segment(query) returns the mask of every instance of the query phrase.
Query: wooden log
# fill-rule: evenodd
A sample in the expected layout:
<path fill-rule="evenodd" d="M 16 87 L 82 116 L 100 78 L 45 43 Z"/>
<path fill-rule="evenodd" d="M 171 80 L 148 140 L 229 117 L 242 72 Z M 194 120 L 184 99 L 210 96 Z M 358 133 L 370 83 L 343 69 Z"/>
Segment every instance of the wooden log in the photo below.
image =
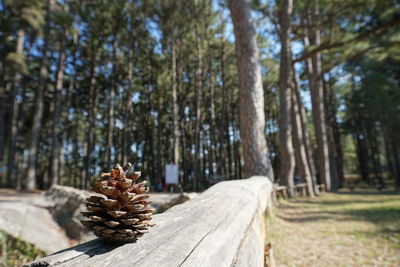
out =
<path fill-rule="evenodd" d="M 276 189 L 274 187 L 274 189 L 271 193 L 271 198 L 272 204 L 276 205 L 277 203 L 278 205 L 278 200 L 277 200 L 278 198 Z"/>
<path fill-rule="evenodd" d="M 250 266 L 264 266 L 264 214 L 269 201 L 273 183 L 266 177 L 256 176 L 248 179 L 228 181 L 216 184 L 192 200 L 180 205 L 175 206 L 163 213 L 155 216 L 153 220 L 157 225 L 135 243 L 128 243 L 123 245 L 108 243 L 100 239 L 96 239 L 31 262 L 27 266 L 142 266 Z"/>
<path fill-rule="evenodd" d="M 284 198 L 286 199 L 288 194 L 287 193 L 287 187 L 283 185 L 277 185 L 279 186 L 275 186 L 274 190 L 276 193 L 277 199 L 278 197 L 280 198 Z"/>
<path fill-rule="evenodd" d="M 277 186 L 275 190 L 278 192 L 278 196 L 279 195 L 285 199 L 289 198 L 288 197 L 288 195 L 287 186 Z"/>
<path fill-rule="evenodd" d="M 289 188 L 289 191 L 293 192 L 293 196 L 291 197 L 295 198 L 298 197 L 299 194 L 298 193 L 297 187 L 295 186 L 291 188 L 293 189 L 291 191 Z"/>
<path fill-rule="evenodd" d="M 326 192 L 326 189 L 325 184 L 319 184 L 318 186 L 320 191 L 322 192 Z"/>
<path fill-rule="evenodd" d="M 302 196 L 307 196 L 307 184 L 305 183 L 299 183 L 301 184 L 297 184 L 296 187 L 296 191 Z"/>

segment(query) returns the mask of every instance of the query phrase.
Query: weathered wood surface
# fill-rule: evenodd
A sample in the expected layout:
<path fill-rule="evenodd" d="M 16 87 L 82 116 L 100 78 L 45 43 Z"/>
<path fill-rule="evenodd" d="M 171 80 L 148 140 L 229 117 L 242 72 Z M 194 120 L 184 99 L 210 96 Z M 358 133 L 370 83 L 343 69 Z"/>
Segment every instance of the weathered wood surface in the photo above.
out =
<path fill-rule="evenodd" d="M 321 192 L 326 192 L 326 189 L 325 184 L 319 184 L 318 187 Z"/>
<path fill-rule="evenodd" d="M 307 184 L 305 183 L 299 183 L 301 184 L 297 184 L 295 187 L 296 189 L 296 193 L 301 196 L 307 196 Z"/>
<path fill-rule="evenodd" d="M 287 186 L 283 186 L 275 185 L 272 194 L 272 198 L 274 203 L 276 204 L 279 197 L 280 198 L 287 199 L 288 197 L 288 193 Z M 301 196 L 307 196 L 307 184 L 305 183 L 301 183 L 296 185 L 295 186 L 294 197 Z M 319 188 L 321 188 L 321 185 L 319 185 Z"/>
<path fill-rule="evenodd" d="M 269 202 L 272 185 L 271 181 L 266 177 L 257 176 L 248 179 L 222 182 L 215 185 L 192 200 L 180 205 L 175 206 L 164 213 L 154 216 L 153 220 L 157 225 L 135 243 L 121 245 L 106 243 L 100 239 L 96 239 L 37 260 L 26 266 L 114 266 L 210 266 L 263 266 L 264 256 L 264 213 Z"/>
<path fill-rule="evenodd" d="M 288 197 L 288 193 L 287 186 L 282 186 L 276 185 L 274 186 L 273 195 L 274 202 L 275 204 L 278 198 L 282 198 L 287 199 Z"/>

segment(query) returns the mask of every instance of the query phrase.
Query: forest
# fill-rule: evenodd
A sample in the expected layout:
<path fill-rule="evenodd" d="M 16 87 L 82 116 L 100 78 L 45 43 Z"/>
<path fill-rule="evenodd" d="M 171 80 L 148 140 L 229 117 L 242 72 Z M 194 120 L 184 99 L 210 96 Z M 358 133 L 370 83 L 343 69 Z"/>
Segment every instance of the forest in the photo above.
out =
<path fill-rule="evenodd" d="M 317 184 L 325 184 L 327 191 L 336 191 L 351 181 L 383 189 L 388 181 L 400 188 L 400 3 L 395 0 L 258 0 L 248 1 L 251 18 L 241 15 L 241 1 L 175 0 L 162 1 L 150 0 L 89 1 L 85 0 L 1 0 L 0 8 L 0 186 L 21 190 L 48 189 L 53 183 L 88 189 L 98 175 L 118 163 L 131 162 L 156 191 L 165 189 L 165 165 L 171 163 L 179 165 L 180 186 L 186 191 L 202 191 L 219 181 L 246 178 L 254 174 L 267 175 L 277 183 L 288 186 L 290 196 L 295 183 L 306 182 L 310 197 L 318 193 Z M 263 95 L 252 94 L 253 103 L 240 89 L 252 83 L 244 72 L 252 74 Z M 259 63 L 255 69 L 245 63 L 248 58 Z M 249 155 L 248 146 L 257 152 Z M 251 19 L 252 26 L 242 22 Z M 254 143 L 254 136 L 262 137 Z"/>

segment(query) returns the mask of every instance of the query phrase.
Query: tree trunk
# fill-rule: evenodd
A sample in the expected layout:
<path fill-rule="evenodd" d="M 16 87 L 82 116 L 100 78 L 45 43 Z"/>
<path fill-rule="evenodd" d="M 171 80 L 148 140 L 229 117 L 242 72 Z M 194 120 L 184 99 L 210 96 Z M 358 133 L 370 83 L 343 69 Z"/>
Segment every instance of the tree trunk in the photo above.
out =
<path fill-rule="evenodd" d="M 331 183 L 333 189 L 336 190 L 340 187 L 338 181 L 340 180 L 339 176 L 339 172 L 338 157 L 339 157 L 336 144 L 336 141 L 333 130 L 333 125 L 336 120 L 336 110 L 334 98 L 331 86 L 331 80 L 330 75 L 327 81 L 322 76 L 323 88 L 324 102 L 326 118 L 326 126 L 328 146 L 330 167 Z"/>
<path fill-rule="evenodd" d="M 325 84 L 325 89 L 324 94 L 326 98 L 325 104 L 327 108 L 326 109 L 327 117 L 326 115 L 327 122 L 328 139 L 330 144 L 329 149 L 332 158 L 331 163 L 332 161 L 331 167 L 332 183 L 335 183 L 333 187 L 337 189 L 343 187 L 344 180 L 343 159 L 343 154 L 341 144 L 341 137 L 339 127 L 337 121 L 337 116 L 338 106 L 335 94 L 332 87 L 331 75 L 329 72 L 329 77 Z"/>
<path fill-rule="evenodd" d="M 225 147 L 226 143 L 224 132 L 225 134 L 226 122 L 227 106 L 226 99 L 227 97 L 226 92 L 227 90 L 225 84 L 225 22 L 221 12 L 221 39 L 219 59 L 220 59 L 221 85 L 221 101 L 222 105 L 221 116 L 221 121 L 220 126 L 218 130 L 219 138 L 219 152 L 217 164 L 217 174 L 226 177 L 226 151 Z"/>
<path fill-rule="evenodd" d="M 311 141 L 307 129 L 307 119 L 306 112 L 301 99 L 298 78 L 295 74 L 294 70 L 293 70 L 294 75 L 293 80 L 294 78 L 294 83 L 293 92 L 296 99 L 295 103 L 297 104 L 299 113 L 299 117 L 301 124 L 301 128 L 306 155 L 308 166 L 312 180 L 314 192 L 317 196 L 319 193 L 319 189 L 316 175 L 315 166 L 311 144 Z M 294 65 L 292 68 L 294 69 Z"/>
<path fill-rule="evenodd" d="M 287 186 L 289 198 L 294 196 L 294 181 L 293 181 L 295 162 L 292 138 L 292 127 L 291 122 L 292 104 L 291 95 L 292 79 L 291 56 L 291 43 L 290 39 L 291 29 L 290 17 L 292 12 L 292 0 L 282 0 L 279 13 L 281 50 L 280 56 L 279 97 L 280 108 L 279 119 L 279 123 L 280 129 L 279 134 L 280 146 L 279 144 L 280 152 L 280 172 L 279 177 L 283 183 Z"/>
<path fill-rule="evenodd" d="M 111 161 L 112 155 L 113 142 L 114 116 L 115 94 L 115 90 L 114 88 L 110 88 L 110 94 L 108 97 L 107 119 L 107 135 L 105 151 L 105 158 L 104 162 L 105 166 L 109 166 L 111 164 L 112 160 Z"/>
<path fill-rule="evenodd" d="M 173 115 L 173 144 L 174 150 L 173 154 L 174 164 L 178 165 L 180 157 L 179 152 L 179 122 L 178 124 L 179 118 L 179 111 L 177 95 L 177 90 L 176 71 L 177 73 L 176 66 L 176 59 L 175 42 L 175 38 L 176 37 L 172 36 L 171 41 L 171 50 L 172 70 L 171 68 L 172 76 L 172 85 Z"/>
<path fill-rule="evenodd" d="M 83 186 L 86 190 L 89 186 L 89 184 L 91 175 L 91 171 L 92 151 L 94 148 L 95 136 L 94 132 L 95 124 L 95 120 L 97 104 L 96 76 L 96 67 L 97 55 L 93 55 L 97 50 L 92 52 L 92 56 L 90 74 L 89 94 L 88 117 L 88 124 L 86 146 L 86 153 L 84 171 L 84 176 L 83 178 L 84 180 Z"/>
<path fill-rule="evenodd" d="M 5 152 L 5 141 L 7 134 L 6 120 L 5 116 L 6 112 L 7 109 L 8 111 L 8 105 L 7 96 L 9 92 L 6 90 L 1 90 L 0 93 L 0 164 L 3 165 L 4 156 Z M 10 83 L 5 80 L 5 72 L 4 70 L 5 60 L 3 57 L 0 62 L 0 87 L 5 88 Z M 7 181 L 3 181 L 4 176 L 2 176 L 0 180 L 0 186 L 5 186 Z"/>
<path fill-rule="evenodd" d="M 209 55 L 209 76 L 210 98 L 210 138 L 209 159 L 209 164 L 210 176 L 213 177 L 214 175 L 214 168 L 215 156 L 214 158 L 216 146 L 215 143 L 216 143 L 215 128 L 216 115 L 215 108 L 215 102 L 214 81 L 214 74 L 212 66 L 212 55 Z M 210 44 L 207 45 L 210 47 Z"/>
<path fill-rule="evenodd" d="M 229 0 L 229 6 L 231 13 L 236 41 L 235 45 L 239 78 L 239 86 L 240 130 L 243 148 L 243 152 L 245 167 L 245 174 L 247 178 L 253 175 L 264 175 L 274 180 L 273 171 L 268 156 L 268 151 L 265 136 L 264 94 L 262 84 L 261 73 L 259 63 L 259 54 L 256 39 L 255 31 L 252 25 L 248 4 L 246 0 Z"/>
<path fill-rule="evenodd" d="M 112 162 L 113 139 L 114 129 L 114 121 L 115 101 L 115 97 L 117 88 L 116 87 L 116 63 L 117 65 L 116 58 L 116 48 L 117 44 L 116 37 L 115 35 L 112 44 L 112 64 L 111 83 L 110 94 L 106 97 L 108 97 L 107 118 L 107 135 L 105 153 L 105 159 L 104 161 L 105 167 L 110 165 Z M 116 150 L 114 150 L 116 157 Z M 126 163 L 121 163 L 124 164 Z"/>
<path fill-rule="evenodd" d="M 39 141 L 42 124 L 42 120 L 44 105 L 43 100 L 45 91 L 47 86 L 48 66 L 48 57 L 47 53 L 48 47 L 48 40 L 50 32 L 50 23 L 49 18 L 52 7 L 54 0 L 49 0 L 49 5 L 46 17 L 46 23 L 44 37 L 44 42 L 42 50 L 42 60 L 40 66 L 39 80 L 39 84 L 36 90 L 33 122 L 31 130 L 29 146 L 28 155 L 28 165 L 26 181 L 26 189 L 31 190 L 36 189 L 36 180 L 37 162 Z"/>
<path fill-rule="evenodd" d="M 308 163 L 307 159 L 306 150 L 304 142 L 304 138 L 302 134 L 301 127 L 301 119 L 299 113 L 296 97 L 293 94 L 293 109 L 292 113 L 293 127 L 293 134 L 294 144 L 296 159 L 296 163 L 302 180 L 306 182 L 308 194 L 311 198 L 315 196 L 314 191 L 314 187 L 311 174 Z"/>
<path fill-rule="evenodd" d="M 226 138 L 225 138 L 227 145 L 226 149 L 227 149 L 228 160 L 227 177 L 228 179 L 232 179 L 232 172 L 233 152 L 232 137 L 231 133 L 230 133 L 233 128 L 232 122 L 234 115 L 234 111 L 232 103 L 236 102 L 235 101 L 234 96 L 234 90 L 230 90 L 230 94 L 228 98 L 226 100 L 229 104 L 226 111 L 226 124 L 225 128 L 226 134 Z"/>
<path fill-rule="evenodd" d="M 369 166 L 369 158 L 368 152 L 365 146 L 365 138 L 363 134 L 357 133 L 355 139 L 356 137 L 356 147 L 357 157 L 359 165 L 359 169 L 361 176 L 361 178 L 365 183 L 370 184 L 370 180 L 369 175 L 370 175 Z"/>
<path fill-rule="evenodd" d="M 155 137 L 155 147 L 158 147 L 157 148 L 154 152 L 155 158 L 154 158 L 156 169 L 155 177 L 164 177 L 166 176 L 162 175 L 163 171 L 163 160 L 164 154 L 163 156 L 162 151 L 164 151 L 162 139 L 163 134 L 162 133 L 163 128 L 162 123 L 162 102 L 161 100 L 163 92 L 161 87 L 156 87 L 156 104 L 155 108 L 157 111 L 156 115 L 157 114 L 155 118 L 157 122 L 156 125 L 153 126 L 156 132 Z"/>
<path fill-rule="evenodd" d="M 378 143 L 377 136 L 378 136 L 375 127 L 376 127 L 373 123 L 369 122 L 368 121 L 366 132 L 366 138 L 370 151 L 370 155 L 372 155 L 372 158 L 373 168 L 375 176 L 375 180 L 378 180 L 379 185 L 380 185 L 379 189 L 381 189 L 385 188 L 385 184 L 383 179 L 382 166 L 381 162 L 380 161 L 380 147 Z"/>
<path fill-rule="evenodd" d="M 16 99 L 17 93 L 19 90 L 21 76 L 20 73 L 16 72 L 13 79 L 13 84 L 9 83 L 6 84 L 6 91 L 9 92 L 10 100 L 10 113 L 8 139 L 8 151 L 7 174 L 7 187 L 15 187 L 15 177 L 16 175 L 15 168 L 16 156 L 15 158 L 16 150 L 16 141 L 18 133 L 18 123 L 17 119 L 18 107 L 18 103 Z M 16 47 L 16 53 L 21 54 L 23 53 L 25 34 L 24 30 L 20 29 L 18 32 L 18 37 Z"/>
<path fill-rule="evenodd" d="M 308 159 L 307 158 L 307 152 L 305 142 L 305 137 L 303 134 L 304 132 L 302 128 L 303 127 L 301 119 L 301 113 L 297 97 L 294 91 L 298 91 L 298 84 L 296 78 L 297 77 L 293 77 L 293 84 L 294 82 L 292 97 L 293 104 L 292 113 L 293 135 L 294 144 L 296 159 L 296 163 L 302 180 L 306 182 L 308 194 L 311 198 L 315 196 L 314 190 L 315 186 L 313 183 L 313 179 L 312 177 Z M 295 73 L 292 74 L 295 76 Z"/>
<path fill-rule="evenodd" d="M 313 123 L 317 142 L 318 152 L 319 173 L 322 181 L 325 185 L 327 191 L 331 191 L 331 182 L 330 167 L 328 145 L 326 125 L 325 111 L 323 91 L 322 81 L 321 60 L 321 54 L 318 52 L 309 59 L 307 59 L 306 65 L 309 78 L 311 93 Z M 320 37 L 320 31 L 316 25 L 318 24 L 317 18 L 319 14 L 318 5 L 315 5 L 312 12 L 310 20 L 314 26 L 311 30 L 309 38 L 305 37 L 305 45 L 309 47 L 309 43 L 314 46 L 319 46 L 321 42 Z"/>
<path fill-rule="evenodd" d="M 390 178 L 395 179 L 399 176 L 399 172 L 400 170 L 397 169 L 396 160 L 396 155 L 393 153 L 396 149 L 392 147 L 394 143 L 391 137 L 391 128 L 387 127 L 384 132 L 384 137 L 385 151 L 388 164 L 388 167 L 391 174 Z"/>
<path fill-rule="evenodd" d="M 50 174 L 51 184 L 58 184 L 60 180 L 59 173 L 59 167 L 60 145 L 60 141 L 59 139 L 60 129 L 59 121 L 61 109 L 60 101 L 61 103 L 61 92 L 63 88 L 64 75 L 65 63 L 64 65 L 65 58 L 64 39 L 61 40 L 60 55 L 58 65 L 57 75 L 55 88 L 54 103 L 54 107 L 55 107 L 53 115 L 52 136 L 51 161 L 50 159 Z"/>
<path fill-rule="evenodd" d="M 217 171 L 218 174 L 226 178 L 228 177 L 228 173 L 226 164 L 227 158 L 227 151 L 226 147 L 227 147 L 226 133 L 225 129 L 227 124 L 226 121 L 227 121 L 226 116 L 227 112 L 226 95 L 225 91 L 227 90 L 224 84 L 221 85 L 222 92 L 221 99 L 222 103 L 221 118 L 221 123 L 220 123 L 218 132 L 219 138 L 219 151 Z"/>
<path fill-rule="evenodd" d="M 400 188 L 400 156 L 399 149 L 398 149 L 400 144 L 399 141 L 399 136 L 398 132 L 392 132 L 391 137 L 391 144 L 393 155 L 394 163 L 394 167 L 395 167 L 397 171 L 396 182 L 396 189 L 399 190 Z"/>
<path fill-rule="evenodd" d="M 16 142 L 18 130 L 17 123 L 17 119 L 18 103 L 16 99 L 17 85 L 15 81 L 19 78 L 14 78 L 14 89 L 12 83 L 7 83 L 6 90 L 10 92 L 10 111 L 8 139 L 8 151 L 7 174 L 7 186 L 11 188 L 15 186 L 15 174 L 16 176 L 15 168 L 16 156 L 15 158 L 16 150 Z"/>
<path fill-rule="evenodd" d="M 124 119 L 123 136 L 123 143 L 122 147 L 123 151 L 122 156 L 122 161 L 124 165 L 128 162 L 132 162 L 131 155 L 131 144 L 132 146 L 131 137 L 131 132 L 133 127 L 132 116 L 133 103 L 132 102 L 133 79 L 133 64 L 132 59 L 131 52 L 129 52 L 128 75 L 128 88 L 127 93 L 123 102 L 126 110 L 125 110 L 123 118 Z M 136 164 L 139 162 L 135 162 L 132 164 Z"/>
<path fill-rule="evenodd" d="M 342 188 L 344 184 L 344 167 L 343 152 L 341 144 L 341 138 L 340 131 L 337 120 L 336 119 L 336 112 L 335 110 L 334 120 L 333 120 L 331 126 L 333 135 L 334 143 L 334 148 L 336 151 L 336 159 L 338 178 L 338 188 Z"/>
<path fill-rule="evenodd" d="M 0 164 L 3 164 L 5 148 L 6 131 L 7 127 L 5 127 L 6 124 L 5 115 L 7 107 L 6 107 L 8 102 L 7 99 L 7 95 L 8 91 L 2 92 L 4 91 L 0 92 Z M 0 186 L 2 182 L 0 179 Z M 8 84 L 7 82 L 6 87 Z"/>
<path fill-rule="evenodd" d="M 37 89 L 36 89 L 33 121 L 30 135 L 30 139 L 28 153 L 28 163 L 26 181 L 25 186 L 27 190 L 32 190 L 36 188 L 36 179 L 37 167 L 38 149 L 42 125 L 42 121 L 44 106 L 44 94 L 46 90 L 47 86 L 48 70 L 48 42 L 49 44 L 51 22 L 50 21 L 50 15 L 53 10 L 54 0 L 47 0 L 48 6 L 46 16 L 46 23 L 44 31 L 43 43 L 42 52 L 42 59 L 40 64 L 39 77 L 39 83 Z"/>
<path fill-rule="evenodd" d="M 239 132 L 235 129 L 237 129 L 237 123 L 235 123 L 234 140 L 234 149 L 235 167 L 235 179 L 241 179 L 242 177 L 241 168 L 242 170 L 241 164 L 240 145 L 240 139 Z"/>
<path fill-rule="evenodd" d="M 199 28 L 199 24 L 196 19 L 196 28 L 195 32 L 196 44 L 197 64 L 196 69 L 196 111 L 195 134 L 195 144 L 194 167 L 194 190 L 198 189 L 201 162 L 200 155 L 201 129 L 202 113 L 201 115 L 202 101 L 202 51 L 200 35 Z M 196 2 L 196 8 L 198 13 L 199 7 L 197 1 Z"/>

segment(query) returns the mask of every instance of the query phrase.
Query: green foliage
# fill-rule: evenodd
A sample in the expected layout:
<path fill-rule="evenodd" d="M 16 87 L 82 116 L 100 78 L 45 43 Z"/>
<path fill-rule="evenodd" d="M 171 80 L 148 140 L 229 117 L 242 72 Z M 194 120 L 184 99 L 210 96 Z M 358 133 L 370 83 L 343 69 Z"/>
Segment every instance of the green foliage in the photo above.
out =
<path fill-rule="evenodd" d="M 343 154 L 344 160 L 344 165 L 345 173 L 350 174 L 358 173 L 358 167 L 356 149 L 354 142 L 350 135 L 345 135 L 342 139 Z"/>
<path fill-rule="evenodd" d="M 49 184 L 50 159 L 54 145 L 53 129 L 57 128 L 56 137 L 60 145 L 60 183 L 82 187 L 88 171 L 90 180 L 100 171 L 125 158 L 133 162 L 154 185 L 163 184 L 164 164 L 173 161 L 173 146 L 172 43 L 175 48 L 178 115 L 180 165 L 184 184 L 189 184 L 195 162 L 200 161 L 204 186 L 213 176 L 240 178 L 243 163 L 240 145 L 238 106 L 239 93 L 235 51 L 230 15 L 224 2 L 158 0 L 140 1 L 127 0 L 119 1 L 79 1 L 5 0 L 0 15 L 0 84 L 1 118 L 6 126 L 0 128 L 2 137 L 9 138 L 12 113 L 8 88 L 14 89 L 17 111 L 16 158 L 8 162 L 19 162 L 19 173 L 25 173 L 38 87 L 45 81 L 44 111 L 40 127 L 40 140 L 37 161 L 39 186 L 45 189 Z M 328 116 L 332 124 L 337 123 L 347 172 L 356 172 L 358 167 L 356 135 L 378 136 L 360 144 L 367 147 L 369 158 L 377 151 L 376 159 L 385 172 L 392 163 L 396 150 L 385 152 L 385 145 L 394 148 L 399 139 L 399 57 L 399 26 L 384 27 L 372 34 L 365 34 L 397 18 L 399 9 L 393 1 L 369 0 L 318 0 L 320 14 L 315 25 L 308 15 L 315 0 L 294 1 L 292 21 L 293 58 L 298 58 L 316 47 L 304 47 L 304 39 L 315 26 L 321 29 L 322 63 L 326 87 Z M 259 48 L 265 98 L 266 128 L 267 140 L 275 166 L 278 159 L 278 121 L 277 88 L 279 76 L 279 51 L 276 0 L 262 1 L 251 1 Z M 59 105 L 61 110 L 58 123 L 54 122 L 57 77 L 61 52 L 66 54 L 64 75 Z M 303 60 L 296 68 L 307 110 L 311 109 L 305 65 Z M 200 156 L 194 153 L 196 123 L 200 119 Z M 25 33 L 23 53 L 15 53 L 19 30 Z M 307 126 L 313 147 L 316 145 L 311 115 L 308 111 Z M 7 156 L 11 146 L 6 142 L 1 151 L 4 165 L 8 160 Z M 106 156 L 109 139 L 113 143 L 110 163 Z M 197 78 L 198 58 L 201 57 L 201 76 Z M 201 80 L 201 99 L 195 88 Z M 47 72 L 46 77 L 42 77 L 41 69 Z M 195 112 L 200 105 L 200 118 Z M 374 166 L 372 160 L 368 165 L 371 170 Z M 353 87 L 351 76 L 357 80 Z"/>
<path fill-rule="evenodd" d="M 358 62 L 357 66 L 353 65 L 349 67 L 355 67 L 352 72 L 361 80 L 358 82 L 353 81 L 355 88 L 347 94 L 347 105 L 348 109 L 346 115 L 347 123 L 348 127 L 357 128 L 360 122 L 367 121 L 377 124 L 381 127 L 396 128 L 400 126 L 399 121 L 400 107 L 398 104 L 400 100 L 400 96 L 399 79 L 398 74 L 400 70 L 398 67 L 399 62 L 395 60 L 390 59 L 380 62 L 368 57 L 364 57 Z"/>
<path fill-rule="evenodd" d="M 25 54 L 15 53 L 17 52 L 12 52 L 7 54 L 6 59 L 5 59 L 8 64 L 10 64 L 10 67 L 14 69 L 15 72 L 19 72 L 26 75 L 27 73 L 28 75 L 28 70 L 25 62 L 26 58 Z"/>
<path fill-rule="evenodd" d="M 378 165 L 385 164 L 387 167 L 383 171 L 390 171 L 392 176 L 396 176 L 395 158 L 393 153 L 396 153 L 396 148 L 397 133 L 400 126 L 400 106 L 397 104 L 400 103 L 399 72 L 398 63 L 400 62 L 390 57 L 383 60 L 380 56 L 377 59 L 374 55 L 362 57 L 357 61 L 347 65 L 347 69 L 352 76 L 348 86 L 351 88 L 345 95 L 345 107 L 343 127 L 347 134 L 352 135 L 356 146 L 358 157 L 365 155 L 365 159 L 358 158 L 360 168 L 364 168 L 364 179 L 366 179 L 368 172 L 376 172 L 377 168 L 382 168 Z M 364 165 L 359 161 L 365 161 Z"/>
<path fill-rule="evenodd" d="M 16 21 L 19 25 L 17 26 L 22 26 L 22 24 L 27 24 L 35 30 L 40 30 L 44 23 L 44 18 L 46 1 L 42 0 L 5 0 L 4 3 L 5 10 L 9 10 L 12 19 Z"/>
<path fill-rule="evenodd" d="M 45 256 L 45 253 L 36 248 L 31 244 L 21 240 L 13 237 L 2 231 L 0 231 L 0 266 L 5 267 L 10 266 L 21 266 L 35 259 Z"/>

